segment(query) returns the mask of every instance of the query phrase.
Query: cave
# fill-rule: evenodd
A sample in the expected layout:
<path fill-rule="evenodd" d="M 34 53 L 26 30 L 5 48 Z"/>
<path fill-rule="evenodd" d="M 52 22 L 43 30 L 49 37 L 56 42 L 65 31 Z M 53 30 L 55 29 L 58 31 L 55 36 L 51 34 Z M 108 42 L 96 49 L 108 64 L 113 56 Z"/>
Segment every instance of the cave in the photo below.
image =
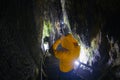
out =
<path fill-rule="evenodd" d="M 120 0 L 0 0 L 0 80 L 59 80 L 59 60 L 55 58 L 54 54 L 51 48 L 55 41 L 63 35 L 65 34 L 66 30 L 70 32 L 79 43 L 81 48 L 79 57 L 75 63 L 75 68 L 73 72 L 81 78 L 78 80 L 120 80 L 120 53 L 119 49 L 120 45 L 120 33 L 119 28 L 120 24 L 120 11 L 119 13 L 120 7 Z M 63 31 L 63 24 L 67 25 L 67 29 Z"/>

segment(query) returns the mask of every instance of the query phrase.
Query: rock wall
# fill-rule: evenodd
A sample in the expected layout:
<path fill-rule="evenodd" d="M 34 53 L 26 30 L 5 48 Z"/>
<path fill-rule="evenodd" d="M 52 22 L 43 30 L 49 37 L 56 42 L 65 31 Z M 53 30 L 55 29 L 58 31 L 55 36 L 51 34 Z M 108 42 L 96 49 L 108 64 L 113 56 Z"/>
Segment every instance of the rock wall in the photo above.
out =
<path fill-rule="evenodd" d="M 40 75 L 39 73 L 41 60 L 42 56 L 41 57 L 42 52 L 40 47 L 41 43 L 42 31 L 42 18 L 41 20 L 42 13 L 41 9 L 43 5 L 39 5 L 43 3 L 39 0 L 34 1 L 32 0 L 1 0 L 0 3 L 0 80 L 36 80 L 37 78 L 40 80 Z M 37 4 L 37 1 L 41 2 Z M 37 12 L 38 10 L 39 8 L 39 13 Z"/>

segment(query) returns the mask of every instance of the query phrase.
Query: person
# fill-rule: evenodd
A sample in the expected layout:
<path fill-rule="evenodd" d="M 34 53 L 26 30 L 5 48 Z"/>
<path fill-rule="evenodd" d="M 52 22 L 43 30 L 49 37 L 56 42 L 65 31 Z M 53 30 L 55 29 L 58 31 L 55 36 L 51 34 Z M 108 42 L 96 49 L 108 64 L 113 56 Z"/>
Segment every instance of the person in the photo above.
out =
<path fill-rule="evenodd" d="M 58 74 L 60 75 L 59 79 L 62 80 L 80 80 L 77 75 L 74 74 L 74 63 L 77 58 L 78 60 L 78 58 L 80 54 L 80 45 L 79 45 L 77 40 L 75 39 L 71 33 L 67 32 L 60 37 L 60 38 L 55 41 L 52 47 L 54 54 L 54 55 L 58 60 L 59 58 L 60 63 L 59 64 L 60 73 Z"/>

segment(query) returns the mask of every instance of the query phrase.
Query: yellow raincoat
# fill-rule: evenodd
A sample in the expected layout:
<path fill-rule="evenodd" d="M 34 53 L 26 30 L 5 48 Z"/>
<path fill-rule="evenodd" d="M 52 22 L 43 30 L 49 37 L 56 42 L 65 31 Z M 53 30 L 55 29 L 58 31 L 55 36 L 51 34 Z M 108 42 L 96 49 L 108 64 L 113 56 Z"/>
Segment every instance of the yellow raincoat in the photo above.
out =
<path fill-rule="evenodd" d="M 59 59 L 60 61 L 60 62 L 59 66 L 61 71 L 63 72 L 67 72 L 71 71 L 74 67 L 74 62 L 79 56 L 80 50 L 80 46 L 78 44 L 77 40 L 75 40 L 73 36 L 71 35 L 73 34 L 69 34 L 65 36 L 62 36 L 60 39 L 56 40 L 54 44 L 53 45 L 53 50 L 55 57 Z M 57 49 L 60 44 L 61 44 L 62 48 L 62 50 L 57 50 Z"/>

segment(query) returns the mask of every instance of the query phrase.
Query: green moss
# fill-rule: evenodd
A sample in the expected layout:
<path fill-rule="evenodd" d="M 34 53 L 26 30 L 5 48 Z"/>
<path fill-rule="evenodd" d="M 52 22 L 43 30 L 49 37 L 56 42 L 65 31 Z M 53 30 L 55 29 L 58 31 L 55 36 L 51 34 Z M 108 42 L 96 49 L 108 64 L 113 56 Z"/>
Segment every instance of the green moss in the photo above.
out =
<path fill-rule="evenodd" d="M 50 21 L 45 21 L 44 19 L 43 30 L 43 38 L 47 37 L 45 36 L 50 36 L 51 28 L 52 30 L 52 25 Z"/>

